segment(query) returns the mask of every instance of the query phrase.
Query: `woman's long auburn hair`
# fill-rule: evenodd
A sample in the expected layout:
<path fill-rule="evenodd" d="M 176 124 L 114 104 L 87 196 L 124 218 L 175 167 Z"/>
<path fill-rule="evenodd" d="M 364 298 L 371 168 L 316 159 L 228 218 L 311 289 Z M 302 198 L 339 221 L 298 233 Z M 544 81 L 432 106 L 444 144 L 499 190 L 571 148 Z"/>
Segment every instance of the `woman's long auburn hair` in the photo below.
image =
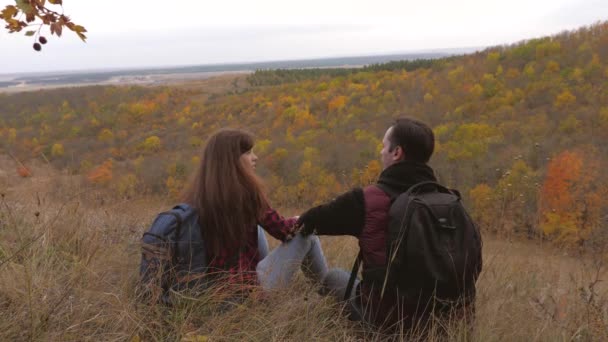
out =
<path fill-rule="evenodd" d="M 211 136 L 205 146 L 199 167 L 182 195 L 182 200 L 197 209 L 203 237 L 212 254 L 217 255 L 222 247 L 239 248 L 243 245 L 247 232 L 254 228 L 269 205 L 261 182 L 250 167 L 244 164 L 241 158 L 242 154 L 251 150 L 254 144 L 253 136 L 247 132 L 236 129 L 222 129 Z"/>

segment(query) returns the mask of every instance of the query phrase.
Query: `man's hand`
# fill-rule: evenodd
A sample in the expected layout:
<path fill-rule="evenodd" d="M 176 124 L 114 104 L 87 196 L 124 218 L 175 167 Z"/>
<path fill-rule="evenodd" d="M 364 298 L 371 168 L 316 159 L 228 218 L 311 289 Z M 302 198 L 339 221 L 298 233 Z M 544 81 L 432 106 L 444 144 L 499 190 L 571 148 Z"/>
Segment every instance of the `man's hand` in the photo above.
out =
<path fill-rule="evenodd" d="M 297 234 L 301 234 L 302 236 L 306 236 L 310 235 L 314 233 L 314 229 L 310 227 L 308 227 L 302 222 L 299 219 L 299 216 L 296 216 L 298 220 L 293 226 L 290 233 L 289 233 L 286 238 L 286 242 L 294 238 Z"/>

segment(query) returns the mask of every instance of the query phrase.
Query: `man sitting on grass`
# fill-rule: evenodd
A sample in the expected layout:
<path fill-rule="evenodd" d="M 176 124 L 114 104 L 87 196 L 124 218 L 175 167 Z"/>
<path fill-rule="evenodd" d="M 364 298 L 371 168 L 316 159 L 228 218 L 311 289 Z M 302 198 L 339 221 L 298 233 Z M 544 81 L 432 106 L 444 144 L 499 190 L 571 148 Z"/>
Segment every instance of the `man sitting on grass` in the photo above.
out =
<path fill-rule="evenodd" d="M 397 119 L 385 132 L 381 154 L 383 170 L 376 184 L 346 192 L 331 202 L 310 209 L 300 216 L 297 224 L 304 234 L 335 235 L 351 235 L 358 239 L 360 254 L 351 276 L 346 270 L 336 269 L 329 271 L 323 282 L 325 291 L 346 302 L 350 318 L 367 322 L 379 327 L 401 327 L 425 329 L 427 319 L 436 314 L 464 307 L 473 308 L 475 293 L 475 282 L 481 269 L 481 239 L 478 231 L 462 207 L 459 194 L 436 183 L 434 172 L 427 164 L 434 150 L 434 136 L 432 130 L 422 122 L 407 118 Z M 362 280 L 355 279 L 359 261 L 363 264 Z M 427 210 L 416 205 L 427 200 Z M 350 291 L 349 279 L 355 290 Z M 446 212 L 442 208 L 453 208 Z"/>

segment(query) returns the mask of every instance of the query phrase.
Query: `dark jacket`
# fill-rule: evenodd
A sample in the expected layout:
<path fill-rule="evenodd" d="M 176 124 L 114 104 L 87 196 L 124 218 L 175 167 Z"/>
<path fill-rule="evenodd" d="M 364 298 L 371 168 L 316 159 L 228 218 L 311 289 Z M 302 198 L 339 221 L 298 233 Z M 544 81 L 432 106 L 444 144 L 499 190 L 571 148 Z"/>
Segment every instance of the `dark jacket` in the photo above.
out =
<path fill-rule="evenodd" d="M 360 251 L 362 255 L 363 277 L 359 290 L 363 306 L 372 316 L 372 320 L 381 325 L 395 322 L 398 318 L 396 314 L 396 298 L 389 290 L 380 301 L 380 289 L 374 289 L 365 274 L 374 269 L 386 267 L 386 235 L 389 221 L 390 197 L 376 185 L 371 185 L 362 189 L 357 188 L 345 193 L 328 203 L 312 208 L 300 216 L 298 224 L 304 224 L 304 232 L 313 232 L 320 235 L 351 235 L 358 238 Z M 414 184 L 425 181 L 436 181 L 433 170 L 427 164 L 409 161 L 404 161 L 393 165 L 384 170 L 379 177 L 378 184 L 385 186 L 396 192 L 404 192 Z"/>

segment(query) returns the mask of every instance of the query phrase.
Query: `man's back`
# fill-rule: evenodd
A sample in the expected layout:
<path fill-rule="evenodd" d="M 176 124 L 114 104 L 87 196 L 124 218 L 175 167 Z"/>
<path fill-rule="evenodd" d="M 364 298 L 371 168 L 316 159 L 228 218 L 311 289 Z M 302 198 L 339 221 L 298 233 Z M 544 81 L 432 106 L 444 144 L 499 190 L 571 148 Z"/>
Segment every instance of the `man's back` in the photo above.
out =
<path fill-rule="evenodd" d="M 396 291 L 400 288 L 397 283 L 384 281 L 387 268 L 393 266 L 392 260 L 387 266 L 387 256 L 394 236 L 387 234 L 391 225 L 390 212 L 395 194 L 405 193 L 410 187 L 421 182 L 437 182 L 433 170 L 427 165 L 434 150 L 435 141 L 432 129 L 420 121 L 409 118 L 399 118 L 385 132 L 380 153 L 383 166 L 383 170 L 377 183 L 364 189 L 358 188 L 345 193 L 329 203 L 313 208 L 302 214 L 298 222 L 304 233 L 314 233 L 325 235 L 351 235 L 359 238 L 360 255 L 363 265 L 363 273 L 362 280 L 356 288 L 355 297 L 346 296 L 350 284 L 348 272 L 341 270 L 330 270 L 331 281 L 325 282 L 329 291 L 341 296 L 340 300 L 345 299 L 361 318 L 377 325 L 386 327 L 406 317 L 412 317 L 411 313 L 417 310 L 417 303 L 406 298 Z M 406 272 L 407 277 L 411 277 L 414 282 L 416 275 Z"/>

